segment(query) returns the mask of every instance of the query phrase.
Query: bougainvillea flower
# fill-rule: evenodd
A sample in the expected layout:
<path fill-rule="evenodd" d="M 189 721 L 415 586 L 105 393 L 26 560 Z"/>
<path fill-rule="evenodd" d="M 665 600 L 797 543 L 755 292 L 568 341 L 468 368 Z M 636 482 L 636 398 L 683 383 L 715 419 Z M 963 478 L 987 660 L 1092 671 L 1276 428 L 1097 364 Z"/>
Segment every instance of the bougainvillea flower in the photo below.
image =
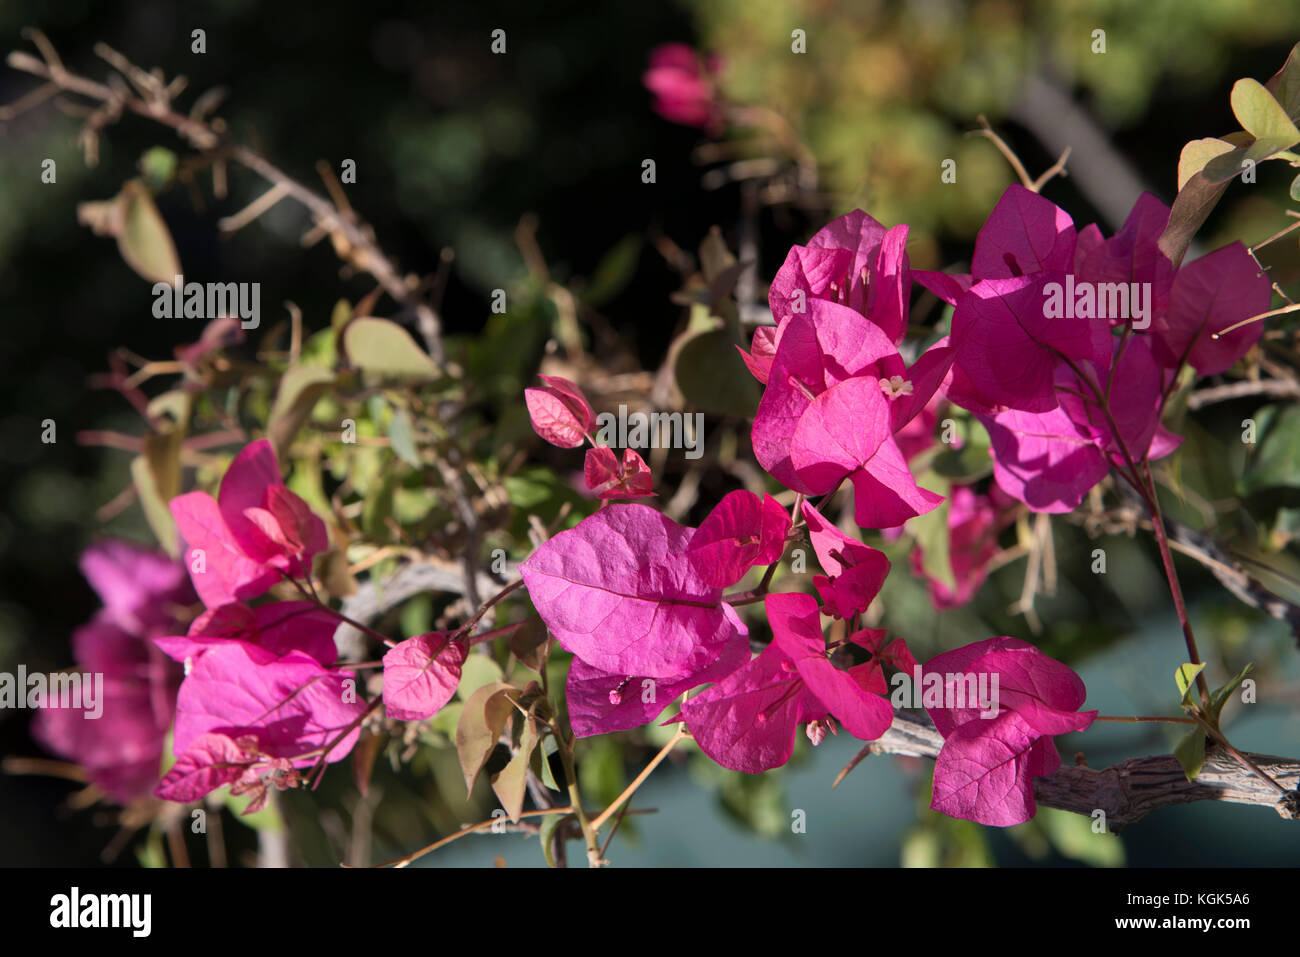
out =
<path fill-rule="evenodd" d="M 1179 268 L 1174 280 L 1168 308 L 1154 323 L 1155 356 L 1164 367 L 1173 369 L 1185 360 L 1203 376 L 1224 372 L 1249 351 L 1262 335 L 1263 322 L 1253 322 L 1217 338 L 1212 337 L 1241 321 L 1266 312 L 1271 302 L 1271 283 L 1244 246 L 1238 241 Z"/>
<path fill-rule="evenodd" d="M 621 462 L 614 450 L 604 446 L 594 446 L 587 451 L 584 462 L 584 476 L 589 492 L 601 500 L 632 499 L 653 496 L 653 476 L 642 457 L 632 448 L 624 448 Z"/>
<path fill-rule="evenodd" d="M 970 274 L 958 274 L 924 270 L 911 270 L 910 277 L 915 281 L 947 303 L 955 306 L 958 300 L 968 291 L 974 280 Z"/>
<path fill-rule="evenodd" d="M 750 655 L 747 643 L 733 642 L 724 646 L 718 658 L 697 671 L 673 678 L 654 678 L 611 674 L 592 667 L 579 658 L 573 658 L 566 682 L 566 702 L 571 726 L 576 736 L 582 737 L 633 729 L 651 722 L 682 694 L 698 686 L 720 680 L 746 663 Z"/>
<path fill-rule="evenodd" d="M 776 326 L 760 326 L 754 331 L 751 341 L 751 350 L 747 353 L 738 344 L 736 347 L 750 372 L 761 384 L 767 385 L 771 367 L 779 341 L 780 329 Z"/>
<path fill-rule="evenodd" d="M 846 306 L 814 299 L 807 315 L 792 317 L 783 325 L 768 384 L 756 414 L 751 434 L 754 451 L 761 466 L 789 488 L 808 494 L 812 493 L 790 460 L 791 440 L 798 423 L 818 395 L 848 378 L 872 376 L 887 384 L 880 387 L 888 399 L 888 428 L 895 433 L 921 412 L 946 378 L 955 354 L 946 341 L 934 344 L 908 369 L 893 344 L 878 327 Z"/>
<path fill-rule="evenodd" d="M 74 650 L 81 672 L 104 675 L 98 691 L 99 718 L 90 718 L 91 708 L 55 707 L 51 700 L 35 714 L 31 736 L 46 748 L 86 769 L 89 780 L 115 801 L 123 804 L 149 793 L 159 776 L 164 743 L 171 720 L 181 670 L 140 636 L 127 633 L 101 618 L 80 628 L 74 636 Z"/>
<path fill-rule="evenodd" d="M 860 629 L 848 638 L 852 643 L 867 650 L 871 657 L 866 663 L 849 668 L 849 672 L 857 683 L 870 693 L 883 696 L 887 694 L 889 686 L 883 666 L 888 665 L 910 676 L 914 675 L 918 663 L 903 639 L 886 640 L 885 629 Z"/>
<path fill-rule="evenodd" d="M 388 650 L 383 659 L 383 698 L 387 716 L 393 720 L 418 721 L 431 717 L 451 700 L 457 689 L 468 650 L 464 641 L 450 641 L 450 632 L 432 632 L 407 639 Z"/>
<path fill-rule="evenodd" d="M 1076 238 L 1076 232 L 1069 215 L 1044 197 L 1022 186 L 1013 184 L 1006 189 L 977 235 L 972 263 L 972 274 L 976 280 L 1016 278 L 1046 271 L 1067 272 L 1073 268 Z"/>
<path fill-rule="evenodd" d="M 180 628 L 174 615 L 197 600 L 182 566 L 164 554 L 127 541 L 107 540 L 92 545 L 81 557 L 81 570 L 104 602 L 104 607 L 73 635 L 72 650 L 79 672 L 103 675 L 97 719 L 87 718 L 88 708 L 59 708 L 51 701 L 34 715 L 32 737 L 51 751 L 85 768 L 89 779 L 113 800 L 123 804 L 148 794 L 159 778 L 165 738 L 170 726 L 182 670 L 151 644 L 150 637 Z"/>
<path fill-rule="evenodd" d="M 242 641 L 261 648 L 275 658 L 293 651 L 301 651 L 326 666 L 337 661 L 337 647 L 333 639 L 340 620 L 328 610 L 312 602 L 270 602 L 252 609 L 243 604 L 232 604 L 209 610 L 194 620 L 186 636 L 168 636 L 156 638 L 153 642 L 177 662 L 191 661 L 213 645 L 231 641 Z"/>
<path fill-rule="evenodd" d="M 174 624 L 178 610 L 194 603 L 195 595 L 181 563 L 160 551 L 121 539 L 105 539 L 89 546 L 80 558 L 79 568 L 104 604 L 102 614 L 124 630 L 141 633 Z"/>
<path fill-rule="evenodd" d="M 799 420 L 815 396 L 848 377 L 871 374 L 886 380 L 907 370 L 893 343 L 878 328 L 853 311 L 836 304 L 817 300 L 809 304 L 808 315 L 792 317 L 783 328 L 781 340 L 771 367 L 769 381 L 756 414 L 752 430 L 752 445 L 760 465 L 788 488 L 808 493 L 790 461 L 790 439 Z"/>
<path fill-rule="evenodd" d="M 807 722 L 826 722 L 832 715 L 854 736 L 866 741 L 878 738 L 892 724 L 893 712 L 888 701 L 867 691 L 852 673 L 837 669 L 828 659 L 816 601 L 810 596 L 799 594 L 767 595 L 765 606 L 775 639 L 757 658 L 683 704 L 682 715 L 698 746 L 721 767 L 756 774 L 785 764 L 791 756 L 798 725 Z"/>
<path fill-rule="evenodd" d="M 1168 222 L 1170 208 L 1150 193 L 1144 193 L 1134 205 L 1121 229 L 1111 239 L 1104 239 L 1095 225 L 1079 232 L 1075 255 L 1074 272 L 1077 279 L 1093 284 L 1112 283 L 1148 283 L 1150 290 L 1151 317 L 1163 315 L 1166 309 L 1174 276 L 1174 265 L 1159 248 L 1158 241 Z M 1123 319 L 1111 319 L 1111 325 L 1122 324 Z"/>
<path fill-rule="evenodd" d="M 958 607 L 969 602 L 986 578 L 990 561 L 998 554 L 997 523 L 1002 510 L 995 505 L 991 496 L 976 493 L 970 486 L 959 485 L 952 488 L 949 499 L 948 522 L 949 539 L 948 558 L 955 587 L 925 574 L 924 552 L 919 543 L 913 549 L 910 557 L 914 575 L 927 578 L 929 595 L 935 608 L 941 610 Z"/>
<path fill-rule="evenodd" d="M 525 401 L 533 428 L 539 436 L 551 444 L 564 448 L 575 448 L 581 446 L 584 440 L 594 429 L 596 422 L 595 414 L 584 394 L 576 384 L 565 378 L 538 374 L 546 385 L 539 388 L 525 388 Z"/>
<path fill-rule="evenodd" d="M 255 735 L 244 735 L 236 740 L 224 734 L 211 733 L 200 736 L 175 762 L 156 790 L 156 795 L 166 800 L 187 803 L 198 800 L 217 788 L 230 784 L 231 795 L 249 795 L 249 800 L 242 815 L 254 814 L 265 806 L 271 786 L 281 790 L 297 787 L 301 782 L 301 775 L 288 759 L 272 756 L 262 751 Z"/>
<path fill-rule="evenodd" d="M 325 748 L 329 763 L 343 759 L 352 749 L 359 734 L 359 723 L 367 705 L 356 694 L 356 677 L 349 671 L 326 667 L 308 655 L 296 650 L 277 658 L 258 646 L 238 640 L 209 645 L 193 662 L 177 696 L 174 747 L 177 756 L 186 752 L 202 735 L 216 732 L 236 740 L 247 735 L 256 741 L 261 752 L 275 758 L 286 758 L 298 767 L 312 766 Z"/>
<path fill-rule="evenodd" d="M 817 232 L 806 246 L 794 245 L 774 278 L 769 291 L 769 305 L 779 325 L 791 316 L 805 313 L 811 300 L 823 300 L 840 303 L 876 324 L 891 342 L 900 342 L 906 332 L 908 301 L 910 297 L 909 267 L 905 247 L 909 228 L 904 224 L 889 229 L 859 209 L 837 218 Z"/>
<path fill-rule="evenodd" d="M 728 644 L 746 644 L 747 629 L 731 606 L 722 601 L 722 590 L 701 580 L 687 557 L 695 530 L 683 527 L 648 506 L 634 504 L 609 505 L 543 544 L 518 567 L 535 607 L 560 645 L 593 667 L 611 674 L 669 678 L 698 672 L 723 655 Z"/>
<path fill-rule="evenodd" d="M 956 366 L 960 368 L 984 402 L 1029 412 L 1047 412 L 1059 404 L 1052 385 L 1057 368 L 1065 359 L 1091 361 L 1109 356 L 1109 326 L 1084 318 L 1052 317 L 1045 315 L 1045 286 L 1052 276 L 1039 274 L 1031 276 L 980 281 L 959 301 L 953 314 L 951 342 L 957 351 Z"/>
<path fill-rule="evenodd" d="M 1116 361 L 1100 370 L 1092 363 L 1079 367 L 1088 380 L 1083 382 L 1070 370 L 1058 369 L 1058 394 L 1062 407 L 1082 432 L 1090 435 L 1099 449 L 1108 454 L 1114 464 L 1123 467 L 1126 463 L 1125 450 L 1135 463 L 1148 454 L 1155 459 L 1172 452 L 1182 439 L 1160 428 L 1161 394 L 1174 373 L 1159 368 L 1152 355 L 1151 336 L 1130 336 L 1126 340 L 1114 339 Z M 1097 396 L 1107 399 L 1108 416 Z"/>
<path fill-rule="evenodd" d="M 310 574 L 312 556 L 329 548 L 325 525 L 299 497 L 284 486 L 270 441 L 262 440 L 247 445 L 233 461 L 223 478 L 217 500 L 203 492 L 191 492 L 172 499 L 170 505 L 179 533 L 188 546 L 185 556 L 196 592 L 209 609 L 259 595 L 287 575 L 297 577 Z"/>
<path fill-rule="evenodd" d="M 865 611 L 880 590 L 891 567 L 888 558 L 881 552 L 844 534 L 808 503 L 804 502 L 802 508 L 813 547 L 822 568 L 827 574 L 814 576 L 813 583 L 824 603 L 824 614 L 846 619 Z"/>
<path fill-rule="evenodd" d="M 931 808 L 954 817 L 994 826 L 1011 826 L 1028 820 L 1036 814 L 1032 778 L 1054 774 L 1062 762 L 1051 737 L 1088 728 L 1098 712 L 1079 712 L 1087 694 L 1084 685 L 1073 669 L 1044 655 L 1026 642 L 1000 636 L 936 656 L 924 666 L 923 675 L 938 674 L 945 700 L 925 708 L 945 741 L 936 762 Z M 967 691 L 973 686 L 992 690 L 992 701 L 971 702 Z"/>
<path fill-rule="evenodd" d="M 786 534 L 790 526 L 790 519 L 784 508 L 770 495 L 758 496 L 745 490 L 736 490 L 725 496 L 703 521 L 692 537 L 688 557 L 697 574 L 705 583 L 719 587 L 727 587 L 739 581 L 750 568 L 756 565 L 769 565 L 779 560 L 784 552 Z"/>
<path fill-rule="evenodd" d="M 246 740 L 243 745 L 222 734 L 204 734 L 194 741 L 188 750 L 179 756 L 157 787 L 156 795 L 165 800 L 186 803 L 199 800 L 217 788 L 233 783 L 247 776 L 256 777 L 259 760 L 255 745 Z"/>
<path fill-rule="evenodd" d="M 1012 410 L 993 416 L 980 416 L 990 436 L 995 480 L 1002 490 L 1037 512 L 1060 513 L 1071 511 L 1080 504 L 1086 493 L 1108 473 L 1109 465 L 1089 433 L 1077 425 L 1062 408 L 1039 414 Z"/>
<path fill-rule="evenodd" d="M 890 406 L 879 379 L 860 377 L 843 381 L 816 397 L 799 420 L 790 444 L 790 460 L 804 486 L 813 494 L 826 494 L 848 476 L 855 492 L 855 521 L 864 528 L 883 528 L 898 525 L 937 506 L 944 497 L 918 487 L 894 440 L 890 424 Z"/>
<path fill-rule="evenodd" d="M 716 136 L 723 130 L 723 111 L 714 78 L 720 72 L 721 62 L 716 56 L 701 57 L 689 46 L 679 43 L 667 43 L 657 47 L 650 53 L 648 70 L 643 74 L 642 82 L 654 96 L 653 109 L 669 121 L 702 129 Z"/>

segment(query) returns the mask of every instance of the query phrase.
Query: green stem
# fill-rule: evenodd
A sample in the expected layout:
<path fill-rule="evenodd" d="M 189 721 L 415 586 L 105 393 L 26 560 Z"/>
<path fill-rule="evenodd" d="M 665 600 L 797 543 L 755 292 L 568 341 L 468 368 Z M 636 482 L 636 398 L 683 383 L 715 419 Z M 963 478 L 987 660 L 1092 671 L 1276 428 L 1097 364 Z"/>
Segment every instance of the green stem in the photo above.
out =
<path fill-rule="evenodd" d="M 583 807 L 572 751 L 572 740 L 566 740 L 558 726 L 552 722 L 551 728 L 559 746 L 558 750 L 565 772 L 570 803 L 579 822 L 583 834 L 590 867 L 600 867 L 604 865 L 598 840 L 598 835 Z"/>

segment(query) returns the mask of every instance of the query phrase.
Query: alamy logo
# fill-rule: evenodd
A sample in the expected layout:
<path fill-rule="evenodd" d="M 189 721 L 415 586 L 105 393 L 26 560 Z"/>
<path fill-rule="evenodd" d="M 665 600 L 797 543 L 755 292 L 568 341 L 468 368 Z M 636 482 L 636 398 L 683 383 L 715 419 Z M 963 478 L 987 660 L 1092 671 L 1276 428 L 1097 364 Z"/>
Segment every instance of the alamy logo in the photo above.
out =
<path fill-rule="evenodd" d="M 999 673 L 978 672 L 954 673 L 924 672 L 918 664 L 910 676 L 903 672 L 896 673 L 891 679 L 892 691 L 889 699 L 895 709 L 906 708 L 979 709 L 979 717 L 986 719 L 995 718 L 1000 713 L 999 694 Z"/>
<path fill-rule="evenodd" d="M 38 672 L 28 675 L 25 665 L 19 665 L 16 674 L 0 673 L 0 709 L 23 708 L 82 709 L 84 718 L 94 720 L 102 717 L 103 703 L 103 673 L 89 673 L 61 672 L 48 675 Z"/>
<path fill-rule="evenodd" d="M 611 412 L 602 412 L 597 417 L 599 430 L 596 436 L 596 443 L 613 447 L 640 449 L 651 448 L 686 449 L 685 459 L 699 459 L 702 454 L 704 413 L 628 412 L 626 404 L 619 404 L 617 417 Z"/>
<path fill-rule="evenodd" d="M 127 928 L 132 930 L 134 938 L 149 937 L 151 930 L 151 894 L 81 894 L 78 887 L 73 886 L 68 894 L 56 894 L 51 899 L 50 926 L 54 928 Z"/>
<path fill-rule="evenodd" d="M 228 316 L 240 318 L 242 329 L 256 329 L 260 322 L 260 283 L 215 283 L 184 282 L 183 276 L 177 275 L 172 283 L 158 282 L 151 287 L 154 296 L 153 315 L 157 318 L 192 318 L 212 320 Z"/>
<path fill-rule="evenodd" d="M 1043 312 L 1044 318 L 1119 319 L 1131 320 L 1134 331 L 1150 328 L 1152 292 L 1150 283 L 1141 282 L 1119 283 L 1095 283 L 1084 281 L 1076 283 L 1072 274 L 1067 274 L 1065 284 L 1050 282 L 1044 285 L 1045 302 Z"/>

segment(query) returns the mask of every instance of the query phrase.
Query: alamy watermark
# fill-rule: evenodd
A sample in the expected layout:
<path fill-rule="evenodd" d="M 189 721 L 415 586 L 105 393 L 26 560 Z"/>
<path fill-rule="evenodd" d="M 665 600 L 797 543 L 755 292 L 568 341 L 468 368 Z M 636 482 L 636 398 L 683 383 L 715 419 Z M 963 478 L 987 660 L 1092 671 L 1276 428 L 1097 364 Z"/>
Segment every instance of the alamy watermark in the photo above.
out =
<path fill-rule="evenodd" d="M 151 932 L 151 895 L 147 893 L 97 894 L 84 894 L 74 885 L 68 894 L 57 894 L 51 897 L 50 927 L 58 929 L 100 928 L 129 928 L 135 938 L 149 937 Z"/>
<path fill-rule="evenodd" d="M 0 710 L 9 709 L 69 708 L 82 710 L 84 719 L 99 720 L 103 711 L 103 673 L 61 672 L 47 675 L 39 672 L 28 674 L 25 665 L 19 665 L 16 673 L 0 672 Z"/>
<path fill-rule="evenodd" d="M 1151 326 L 1152 291 L 1150 282 L 1128 282 L 1094 283 L 1086 281 L 1076 282 L 1072 274 L 1067 274 L 1064 286 L 1057 282 L 1046 283 L 1043 288 L 1045 298 L 1043 318 L 1119 319 L 1130 320 L 1133 330 L 1145 330 Z"/>
<path fill-rule="evenodd" d="M 182 275 L 176 275 L 172 283 L 156 282 L 151 289 L 155 298 L 152 313 L 157 318 L 194 318 L 211 320 L 227 316 L 240 318 L 242 329 L 256 329 L 260 323 L 260 283 L 214 282 L 204 283 L 192 282 L 186 283 Z"/>
<path fill-rule="evenodd" d="M 619 404 L 617 416 L 610 412 L 602 412 L 596 417 L 599 428 L 595 438 L 597 443 L 613 447 L 640 449 L 651 448 L 685 449 L 685 459 L 699 459 L 703 449 L 703 413 L 628 412 L 626 404 Z"/>
<path fill-rule="evenodd" d="M 985 672 L 944 673 L 936 672 L 924 672 L 918 664 L 910 677 L 904 671 L 894 674 L 890 682 L 893 688 L 889 699 L 894 708 L 932 708 L 957 709 L 978 708 L 982 719 L 993 719 L 1000 713 L 999 694 L 1000 674 Z"/>

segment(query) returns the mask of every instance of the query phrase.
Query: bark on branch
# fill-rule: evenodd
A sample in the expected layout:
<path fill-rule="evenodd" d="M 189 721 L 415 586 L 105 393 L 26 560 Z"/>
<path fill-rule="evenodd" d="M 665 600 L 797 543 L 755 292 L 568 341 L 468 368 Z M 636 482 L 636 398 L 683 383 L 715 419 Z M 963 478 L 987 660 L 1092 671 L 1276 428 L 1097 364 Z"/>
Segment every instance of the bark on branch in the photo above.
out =
<path fill-rule="evenodd" d="M 1171 754 L 1132 758 L 1100 770 L 1080 765 L 1062 767 L 1054 776 L 1034 779 L 1036 801 L 1042 805 L 1089 816 L 1097 809 L 1104 810 L 1109 830 L 1114 833 L 1159 808 L 1201 801 L 1216 801 L 1270 807 L 1286 820 L 1300 819 L 1300 801 L 1296 789 L 1300 784 L 1300 760 L 1246 752 L 1246 756 L 1291 792 L 1284 798 L 1216 745 L 1207 745 L 1205 764 L 1196 781 L 1188 782 L 1177 760 Z M 942 736 L 927 719 L 898 712 L 890 729 L 879 739 L 866 745 L 854 762 L 869 754 L 891 754 L 935 759 L 943 743 Z"/>

